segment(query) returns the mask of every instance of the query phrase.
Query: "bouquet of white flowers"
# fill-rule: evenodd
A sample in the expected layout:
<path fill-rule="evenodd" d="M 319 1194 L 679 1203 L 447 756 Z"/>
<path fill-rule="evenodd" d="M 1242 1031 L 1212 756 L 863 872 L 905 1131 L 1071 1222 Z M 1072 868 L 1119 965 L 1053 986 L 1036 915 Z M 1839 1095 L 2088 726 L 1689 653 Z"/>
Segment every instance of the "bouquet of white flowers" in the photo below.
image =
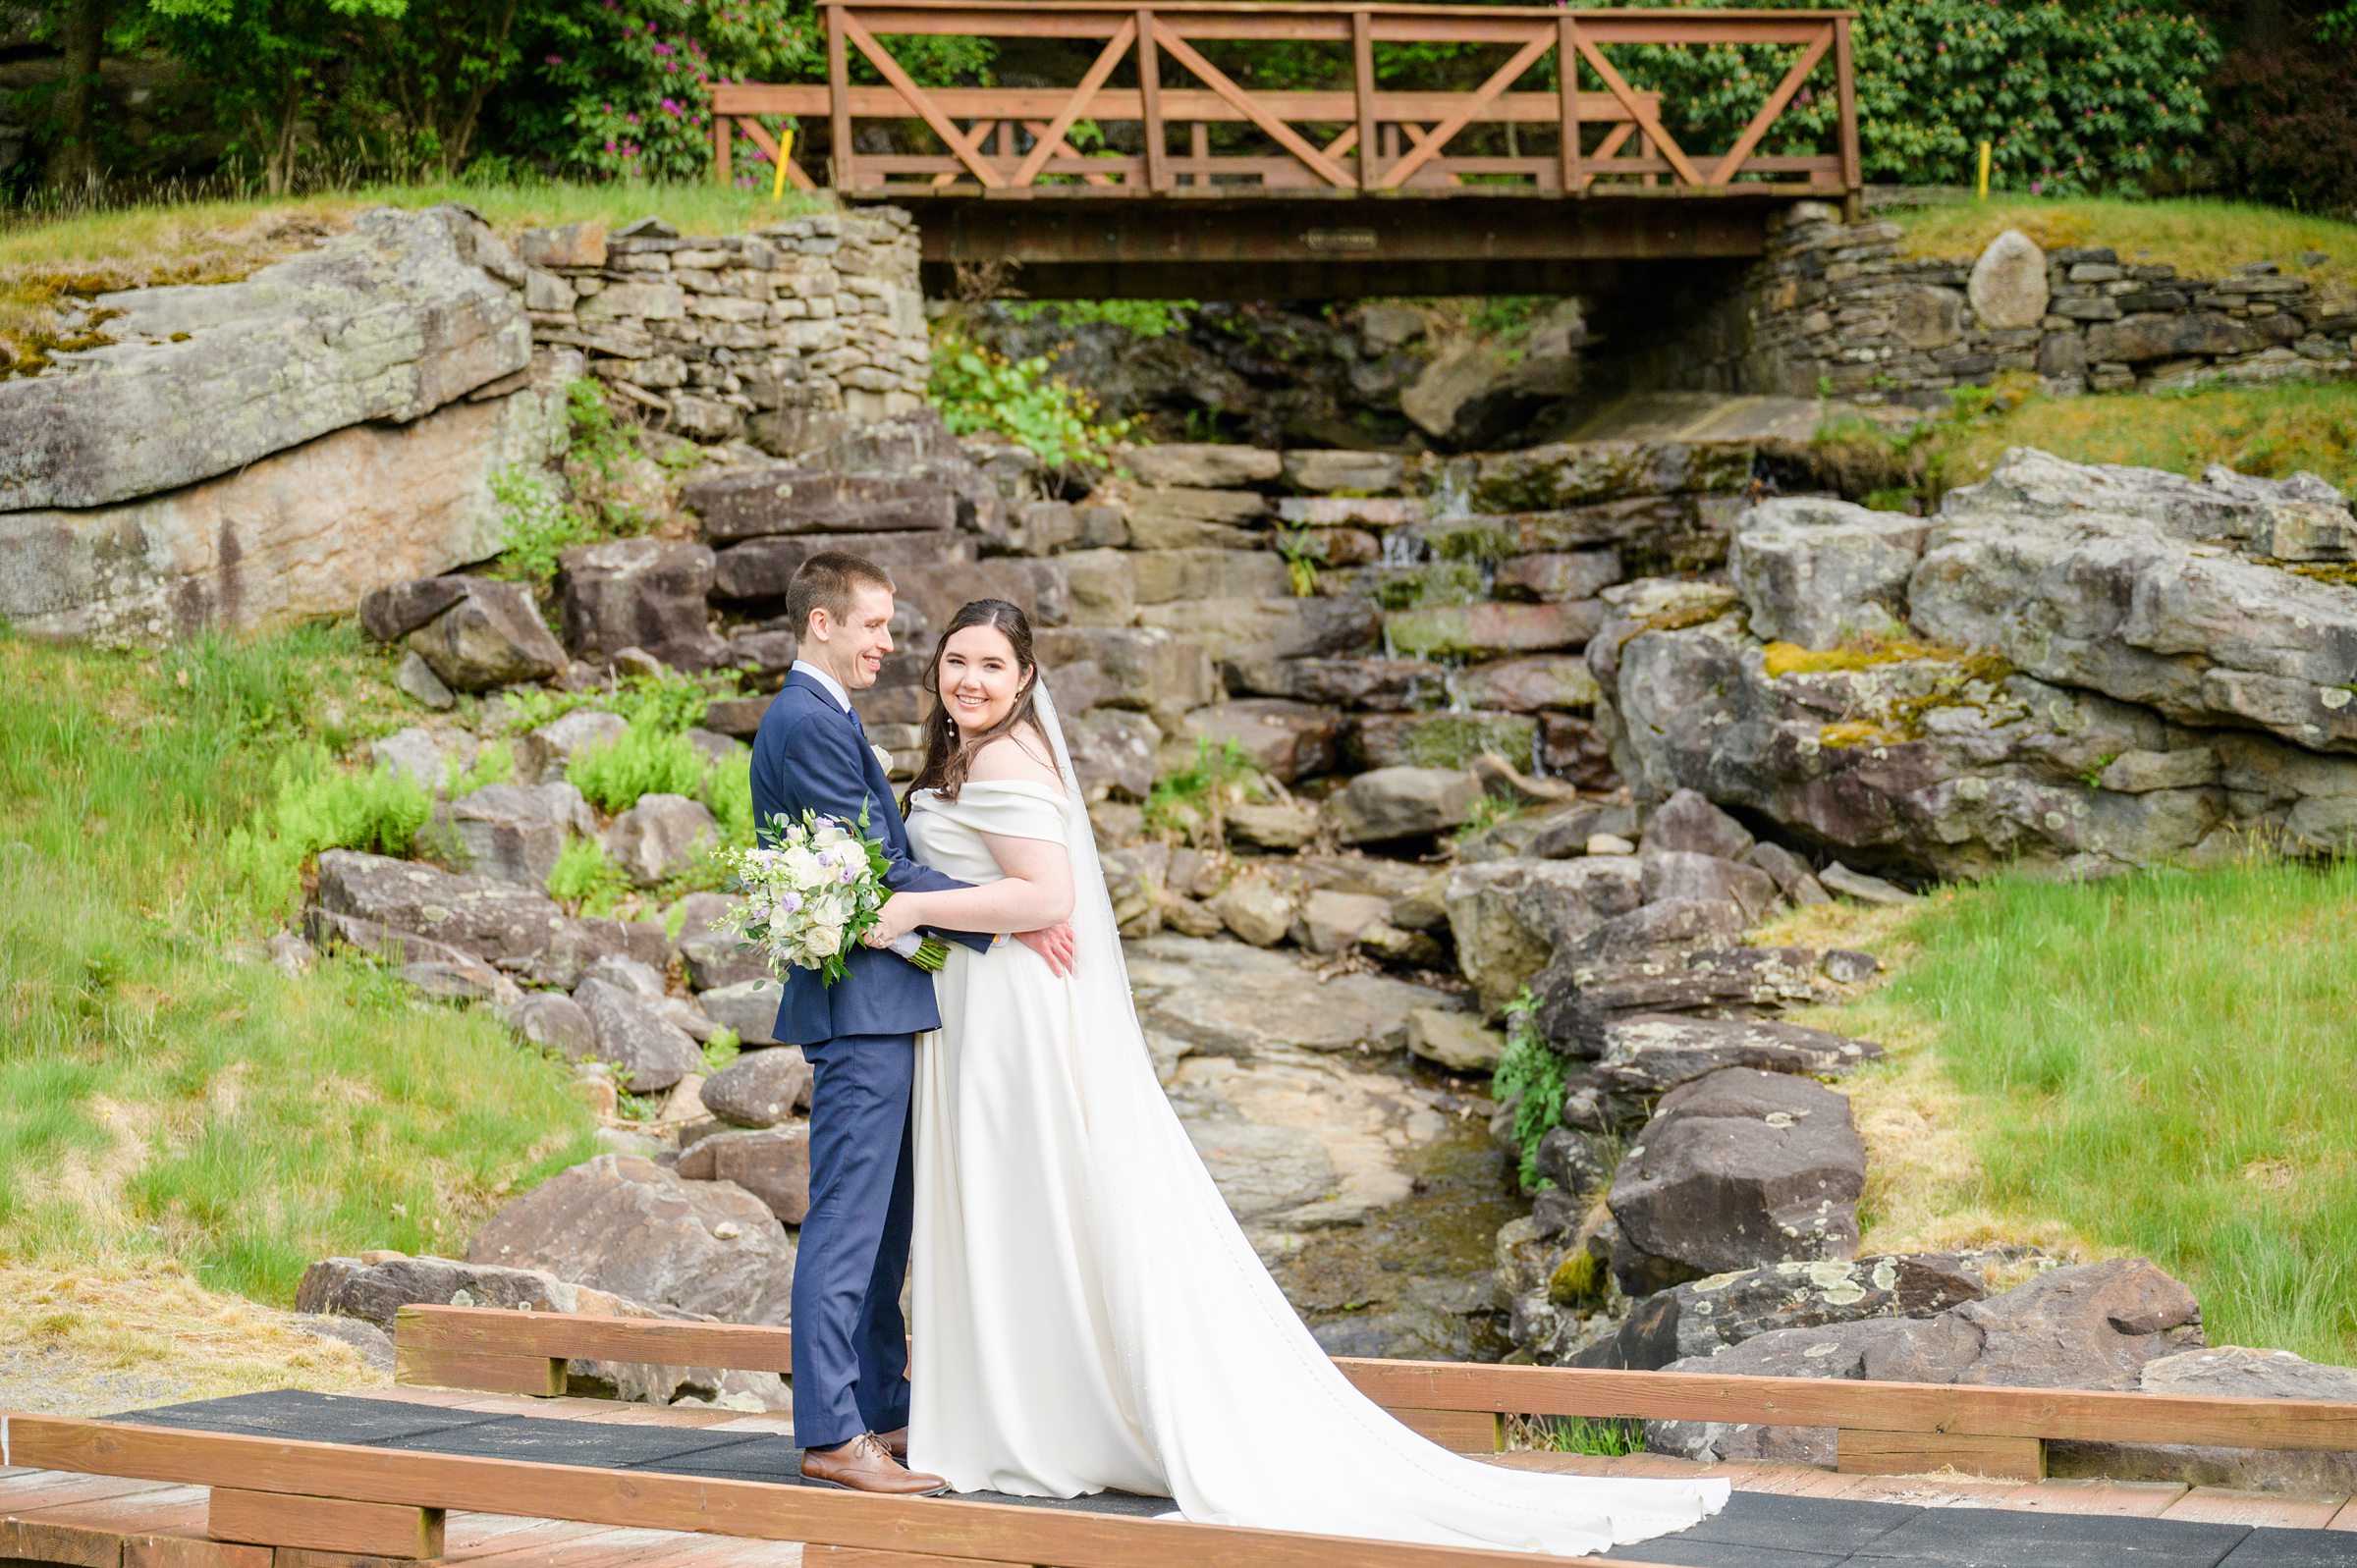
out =
<path fill-rule="evenodd" d="M 891 894 L 884 881 L 890 863 L 880 843 L 867 835 L 868 816 L 864 807 L 856 825 L 806 811 L 798 824 L 781 815 L 772 819 L 772 841 L 729 853 L 725 861 L 745 896 L 723 925 L 759 949 L 779 973 L 790 966 L 817 970 L 829 986 L 846 974 L 849 953 L 872 925 Z M 948 954 L 941 942 L 909 934 L 892 945 L 892 949 L 928 972 L 939 971 Z"/>

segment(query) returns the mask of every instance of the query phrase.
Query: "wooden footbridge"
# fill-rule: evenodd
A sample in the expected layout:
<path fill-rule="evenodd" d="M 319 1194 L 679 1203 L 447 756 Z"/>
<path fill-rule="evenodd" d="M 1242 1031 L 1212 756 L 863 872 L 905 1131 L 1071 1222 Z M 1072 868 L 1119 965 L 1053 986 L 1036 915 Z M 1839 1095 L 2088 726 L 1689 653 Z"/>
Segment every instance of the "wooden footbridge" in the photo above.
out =
<path fill-rule="evenodd" d="M 95 1420 L 8 1415 L 0 1428 L 0 1562 L 129 1568 L 382 1568 L 421 1560 L 513 1568 L 736 1568 L 801 1563 L 814 1568 L 1124 1568 L 1179 1563 L 1238 1568 L 1523 1568 L 1530 1556 L 1196 1524 L 1167 1517 L 1169 1500 L 1113 1494 L 1059 1504 L 993 1496 L 899 1500 L 801 1486 L 789 1423 L 718 1409 L 666 1409 L 564 1397 L 569 1360 L 786 1372 L 790 1335 L 776 1328 L 420 1306 L 398 1318 L 398 1386 L 366 1395 L 250 1394 Z M 1840 1469 L 1527 1452 L 1496 1455 L 1496 1463 L 1606 1476 L 1727 1475 L 1737 1490 L 1726 1512 L 1689 1530 L 1587 1562 L 1736 1568 L 2345 1568 L 2357 1563 L 2357 1502 L 2165 1485 L 2044 1480 L 2044 1445 L 2054 1439 L 2357 1451 L 2357 1404 L 1356 1360 L 1340 1363 L 1358 1387 L 1436 1439 L 1469 1452 L 1493 1453 L 1505 1415 L 1656 1418 L 1836 1428 Z"/>
<path fill-rule="evenodd" d="M 1849 201 L 1861 188 L 1849 13 L 1372 3 L 1368 0 L 1201 0 L 1132 5 L 1014 0 L 824 0 L 827 81 L 714 85 L 715 172 L 732 181 L 740 136 L 796 187 L 907 205 L 918 217 L 931 283 L 1057 297 L 1346 297 L 1364 293 L 1533 292 L 1608 282 L 1617 267 L 1759 255 L 1769 207 L 1802 197 Z M 1724 147 L 1692 146 L 1690 104 L 1647 82 L 1648 67 L 1698 51 L 1738 58 L 1766 84 L 1759 104 Z M 988 38 L 1020 80 L 1077 72 L 1069 85 L 922 85 L 902 57 L 910 38 Z M 1248 84 L 1235 44 L 1282 48 L 1293 79 L 1332 84 L 1280 90 Z"/>

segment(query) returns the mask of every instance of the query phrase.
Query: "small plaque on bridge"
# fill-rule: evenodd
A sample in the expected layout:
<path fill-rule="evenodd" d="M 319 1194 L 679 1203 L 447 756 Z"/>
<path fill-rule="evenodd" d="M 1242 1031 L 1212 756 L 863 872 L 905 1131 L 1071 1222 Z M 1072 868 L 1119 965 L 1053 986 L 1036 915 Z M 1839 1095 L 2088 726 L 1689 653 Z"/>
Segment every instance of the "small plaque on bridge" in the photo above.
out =
<path fill-rule="evenodd" d="M 1313 228 L 1303 232 L 1302 241 L 1308 249 L 1322 253 L 1359 253 L 1372 252 L 1378 248 L 1378 238 L 1371 228 Z"/>

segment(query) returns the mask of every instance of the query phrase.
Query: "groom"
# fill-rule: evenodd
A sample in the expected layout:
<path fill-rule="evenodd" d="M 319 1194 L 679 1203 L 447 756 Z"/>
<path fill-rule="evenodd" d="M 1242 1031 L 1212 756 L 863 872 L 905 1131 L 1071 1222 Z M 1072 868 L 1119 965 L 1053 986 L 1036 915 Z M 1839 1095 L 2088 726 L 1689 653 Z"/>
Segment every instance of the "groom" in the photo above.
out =
<path fill-rule="evenodd" d="M 792 1295 L 793 1419 L 806 1482 L 897 1495 L 926 1495 L 946 1489 L 942 1479 L 904 1469 L 908 1408 L 906 1331 L 900 1301 L 912 1231 L 913 1186 L 910 1116 L 915 1034 L 941 1025 L 931 976 L 894 952 L 854 946 L 844 977 L 830 988 L 815 971 L 789 969 L 775 1031 L 779 1043 L 800 1045 L 814 1072 L 810 1110 L 810 1206 L 801 1226 Z M 805 809 L 855 824 L 865 808 L 868 836 L 882 844 L 891 863 L 885 882 L 894 891 L 945 891 L 966 886 L 914 861 L 883 762 L 869 743 L 848 694 L 872 687 L 890 651 L 894 584 L 879 567 L 847 552 L 820 552 L 805 560 L 789 584 L 788 609 L 800 655 L 759 725 L 750 768 L 755 818 L 765 836 L 775 815 L 798 821 Z M 1021 937 L 1060 971 L 1069 967 L 1073 941 L 1068 925 Z M 993 937 L 947 931 L 943 937 L 985 950 Z"/>

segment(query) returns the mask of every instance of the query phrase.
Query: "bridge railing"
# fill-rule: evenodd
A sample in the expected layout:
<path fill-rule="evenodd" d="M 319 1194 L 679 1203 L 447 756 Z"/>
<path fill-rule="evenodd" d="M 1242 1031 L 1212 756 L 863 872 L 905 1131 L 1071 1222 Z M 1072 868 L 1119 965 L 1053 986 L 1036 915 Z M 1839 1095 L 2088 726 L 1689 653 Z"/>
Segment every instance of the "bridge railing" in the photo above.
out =
<path fill-rule="evenodd" d="M 1350 3 L 1035 4 L 1032 0 L 824 0 L 828 81 L 823 84 L 720 83 L 713 88 L 716 174 L 726 183 L 740 134 L 774 160 L 782 151 L 765 116 L 828 126 L 829 183 L 845 194 L 1124 197 L 1477 192 L 1845 195 L 1860 186 L 1849 12 L 1720 12 Z M 1627 48 L 1703 49 L 1733 47 L 1781 51 L 1783 72 L 1727 147 L 1686 147 L 1669 127 L 1683 122 L 1676 103 L 1629 81 Z M 920 86 L 888 41 L 908 35 L 1071 40 L 1094 49 L 1093 61 L 1071 86 Z M 1239 40 L 1327 47 L 1343 87 L 1275 90 L 1242 85 L 1203 51 Z M 1479 45 L 1506 55 L 1477 86 L 1412 90 L 1379 83 L 1375 49 L 1381 44 Z M 1803 96 L 1831 92 L 1835 110 L 1813 152 L 1763 152 Z M 889 121 L 894 150 L 860 150 L 860 127 Z M 793 161 L 786 177 L 805 190 L 819 183 Z M 880 81 L 853 81 L 854 61 Z"/>

